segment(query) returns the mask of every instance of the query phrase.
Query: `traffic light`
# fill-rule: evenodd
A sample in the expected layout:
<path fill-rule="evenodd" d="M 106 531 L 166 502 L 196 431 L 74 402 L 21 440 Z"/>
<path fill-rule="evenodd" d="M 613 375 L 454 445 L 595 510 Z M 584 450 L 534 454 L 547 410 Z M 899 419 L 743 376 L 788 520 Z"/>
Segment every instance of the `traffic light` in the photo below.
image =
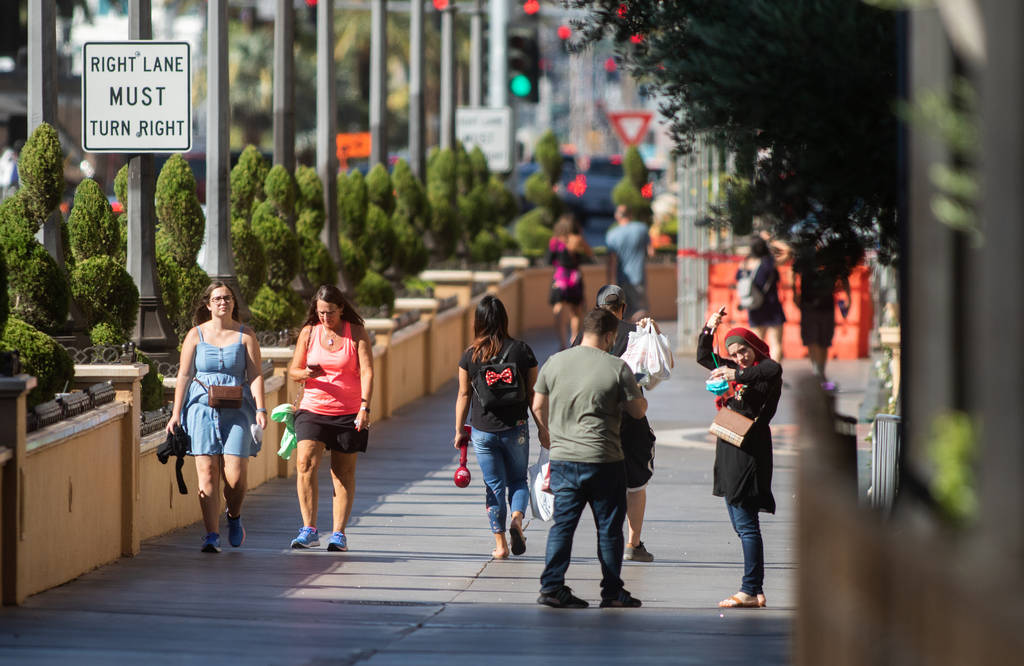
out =
<path fill-rule="evenodd" d="M 509 28 L 507 47 L 509 89 L 514 97 L 524 101 L 535 102 L 539 101 L 538 92 L 538 86 L 540 74 L 540 58 L 536 28 Z"/>

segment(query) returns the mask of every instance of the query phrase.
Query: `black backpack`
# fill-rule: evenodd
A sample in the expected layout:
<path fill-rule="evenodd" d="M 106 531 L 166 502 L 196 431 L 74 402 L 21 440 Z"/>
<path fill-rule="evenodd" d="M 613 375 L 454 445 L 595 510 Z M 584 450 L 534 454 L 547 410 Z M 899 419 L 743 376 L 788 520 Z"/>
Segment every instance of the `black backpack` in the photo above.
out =
<path fill-rule="evenodd" d="M 509 363 L 505 361 L 516 342 L 512 340 L 500 358 L 494 357 L 480 367 L 471 380 L 472 385 L 483 408 L 487 411 L 492 411 L 496 409 L 526 406 L 526 389 L 516 363 Z"/>

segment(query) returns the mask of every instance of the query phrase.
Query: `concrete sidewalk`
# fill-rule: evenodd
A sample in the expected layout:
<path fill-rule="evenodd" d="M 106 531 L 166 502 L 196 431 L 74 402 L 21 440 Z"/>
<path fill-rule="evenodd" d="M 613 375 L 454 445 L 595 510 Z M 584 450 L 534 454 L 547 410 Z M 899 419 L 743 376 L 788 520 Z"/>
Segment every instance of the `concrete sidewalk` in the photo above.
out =
<path fill-rule="evenodd" d="M 527 553 L 522 557 L 493 562 L 479 470 L 471 454 L 472 485 L 460 490 L 451 483 L 457 457 L 451 445 L 455 384 L 406 408 L 373 428 L 369 452 L 361 458 L 353 519 L 348 530 L 350 552 L 292 551 L 288 547 L 300 524 L 293 480 L 273 481 L 252 492 L 245 506 L 246 544 L 217 555 L 199 553 L 201 527 L 197 525 L 146 542 L 139 556 L 101 568 L 62 587 L 31 597 L 22 608 L 0 608 L 0 663 L 183 663 L 204 662 L 274 664 L 336 663 L 347 664 L 623 664 L 787 664 L 794 607 L 794 456 L 781 441 L 773 482 L 779 513 L 762 519 L 766 550 L 766 609 L 722 611 L 715 604 L 738 589 L 742 566 L 741 546 L 730 527 L 723 501 L 711 495 L 713 448 L 702 432 L 713 416 L 712 397 L 702 389 L 706 373 L 689 358 L 679 358 L 673 378 L 650 392 L 650 417 L 659 439 L 643 539 L 656 558 L 652 564 L 625 563 L 623 574 L 627 589 L 645 602 L 641 609 L 598 610 L 600 574 L 592 519 L 586 514 L 578 529 L 567 583 L 594 607 L 576 611 L 554 610 L 536 604 L 546 536 L 546 525 L 535 520 L 527 526 Z M 867 362 L 830 364 L 835 374 L 848 373 L 847 387 L 866 384 Z M 541 361 L 554 351 L 554 336 L 543 330 L 527 337 Z M 322 468 L 320 524 L 330 524 L 330 483 Z M 782 433 L 793 428 L 786 393 L 775 421 Z M 55 548 L 74 548 L 53 534 Z M 785 364 L 787 375 L 800 369 L 798 361 Z"/>

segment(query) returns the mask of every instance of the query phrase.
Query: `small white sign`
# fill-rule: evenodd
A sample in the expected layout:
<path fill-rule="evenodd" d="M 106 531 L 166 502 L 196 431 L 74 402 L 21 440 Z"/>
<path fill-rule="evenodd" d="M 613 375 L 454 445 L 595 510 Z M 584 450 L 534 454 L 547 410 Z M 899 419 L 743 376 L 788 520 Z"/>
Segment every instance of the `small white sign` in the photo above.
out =
<path fill-rule="evenodd" d="M 456 111 L 456 131 L 457 139 L 462 142 L 468 152 L 475 146 L 479 146 L 487 159 L 489 169 L 493 172 L 510 172 L 513 166 L 512 145 L 512 113 L 510 107 L 493 108 L 479 107 L 458 107 Z"/>
<path fill-rule="evenodd" d="M 166 152 L 189 152 L 192 144 L 191 116 L 192 107 L 190 44 L 184 42 L 125 41 L 121 42 L 90 42 L 83 45 L 82 91 L 82 135 L 83 149 L 88 152 L 158 153 Z"/>

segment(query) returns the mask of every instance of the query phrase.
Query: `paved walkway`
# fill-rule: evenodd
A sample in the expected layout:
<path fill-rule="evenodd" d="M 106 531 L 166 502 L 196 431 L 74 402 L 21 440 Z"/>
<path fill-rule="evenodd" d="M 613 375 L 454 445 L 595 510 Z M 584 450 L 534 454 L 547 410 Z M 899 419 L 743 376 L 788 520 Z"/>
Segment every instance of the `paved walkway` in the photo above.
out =
<path fill-rule="evenodd" d="M 460 490 L 451 483 L 457 459 L 450 443 L 455 383 L 374 426 L 369 452 L 361 459 L 348 553 L 290 551 L 288 545 L 299 525 L 293 480 L 275 480 L 255 490 L 246 502 L 247 541 L 243 547 L 214 555 L 199 553 L 201 527 L 195 525 L 146 542 L 140 555 L 101 568 L 59 588 L 32 597 L 20 608 L 0 608 L 0 663 L 98 663 L 397 664 L 711 664 L 789 664 L 796 558 L 793 542 L 795 454 L 783 451 L 777 456 L 774 487 L 779 513 L 764 519 L 767 609 L 720 611 L 714 604 L 738 589 L 742 555 L 721 500 L 710 495 L 713 449 L 702 431 L 713 415 L 711 399 L 701 386 L 706 374 L 687 358 L 679 358 L 673 378 L 650 393 L 650 418 L 659 436 L 655 477 L 651 485 L 643 539 L 656 558 L 654 564 L 625 563 L 623 575 L 627 588 L 645 603 L 642 609 L 598 610 L 600 573 L 592 521 L 586 514 L 579 527 L 567 583 L 594 605 L 587 610 L 559 611 L 536 605 L 546 534 L 543 523 L 528 524 L 525 556 L 493 562 L 479 470 L 471 458 L 472 485 Z M 839 399 L 852 404 L 867 380 L 868 362 L 832 363 L 832 371 L 848 389 Z M 544 330 L 526 337 L 542 360 L 553 351 L 553 337 Z M 330 525 L 330 484 L 325 475 L 321 484 L 320 522 Z M 783 432 L 793 423 L 786 393 L 776 420 Z M 784 366 L 790 376 L 808 365 L 796 360 Z M 55 548 L 74 548 L 53 534 Z"/>

